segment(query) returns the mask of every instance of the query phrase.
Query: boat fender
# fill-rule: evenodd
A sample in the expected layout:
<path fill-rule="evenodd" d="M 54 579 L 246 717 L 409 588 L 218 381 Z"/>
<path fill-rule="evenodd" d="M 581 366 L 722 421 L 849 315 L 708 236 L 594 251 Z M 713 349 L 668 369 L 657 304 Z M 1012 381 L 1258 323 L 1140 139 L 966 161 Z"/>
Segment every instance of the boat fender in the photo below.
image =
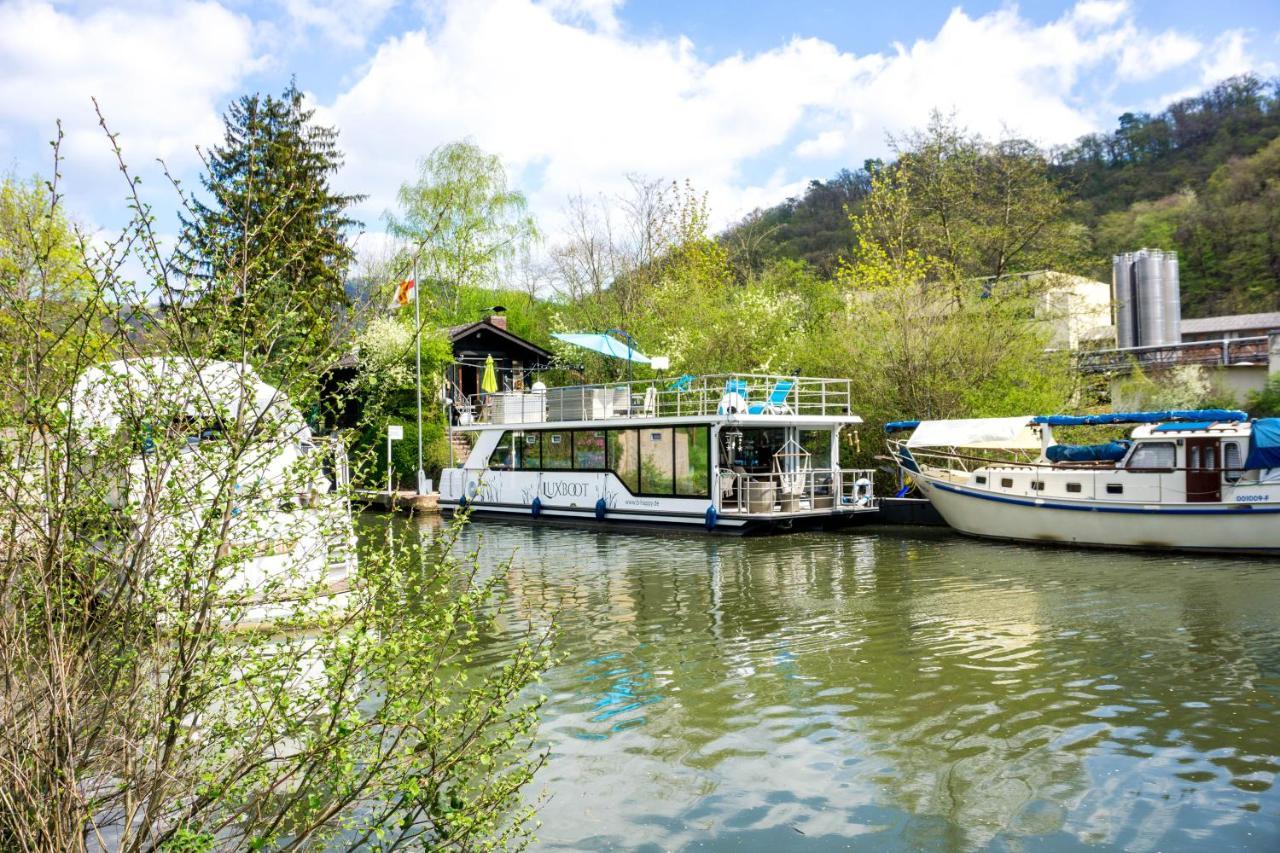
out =
<path fill-rule="evenodd" d="M 542 510 L 542 503 L 539 497 L 535 497 L 530 506 L 531 514 L 534 519 L 540 517 Z"/>
<path fill-rule="evenodd" d="M 718 519 L 718 514 L 714 505 L 709 506 L 705 514 L 705 526 L 708 531 L 713 530 L 716 526 Z"/>
<path fill-rule="evenodd" d="M 598 520 L 602 520 L 605 518 L 607 511 L 607 501 L 602 497 L 595 503 L 595 516 Z"/>

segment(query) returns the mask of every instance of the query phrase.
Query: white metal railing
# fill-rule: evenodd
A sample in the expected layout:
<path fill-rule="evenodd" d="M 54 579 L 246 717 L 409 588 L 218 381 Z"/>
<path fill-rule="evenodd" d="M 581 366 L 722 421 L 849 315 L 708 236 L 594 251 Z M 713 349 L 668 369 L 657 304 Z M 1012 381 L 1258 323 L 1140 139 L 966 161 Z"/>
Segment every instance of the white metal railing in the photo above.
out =
<path fill-rule="evenodd" d="M 622 418 L 700 416 L 719 414 L 759 415 L 846 415 L 851 413 L 851 383 L 845 379 L 756 374 L 721 374 L 617 383 L 550 388 L 539 392 L 506 392 L 472 395 L 461 423 L 492 424 L 610 420 Z"/>
<path fill-rule="evenodd" d="M 1071 353 L 1082 373 L 1092 373 L 1128 370 L 1135 362 L 1144 367 L 1167 367 L 1185 364 L 1208 366 L 1227 366 L 1252 363 L 1266 363 L 1269 357 L 1269 337 L 1265 335 L 1235 338 L 1195 341 L 1114 349 L 1080 350 Z"/>
<path fill-rule="evenodd" d="M 718 473 L 721 512 L 762 515 L 861 510 L 873 509 L 875 505 L 873 490 L 873 471 L 869 469 L 809 469 L 793 472 L 752 474 L 721 469 Z"/>

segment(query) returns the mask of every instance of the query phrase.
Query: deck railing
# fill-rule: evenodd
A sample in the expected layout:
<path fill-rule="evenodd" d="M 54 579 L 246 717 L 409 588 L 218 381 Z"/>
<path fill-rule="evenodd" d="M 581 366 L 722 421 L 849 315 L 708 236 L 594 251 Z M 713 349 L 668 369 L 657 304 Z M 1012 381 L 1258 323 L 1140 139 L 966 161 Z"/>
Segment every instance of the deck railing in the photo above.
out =
<path fill-rule="evenodd" d="M 538 392 L 507 392 L 474 395 L 454 413 L 458 425 L 588 421 L 628 418 L 701 416 L 718 414 L 761 415 L 847 415 L 852 411 L 850 380 L 761 374 L 724 374 L 693 377 L 553 388 Z"/>
<path fill-rule="evenodd" d="M 1136 363 L 1144 369 L 1175 367 L 1179 365 L 1230 366 L 1255 364 L 1267 365 L 1269 356 L 1269 338 L 1264 335 L 1238 338 L 1183 342 L 1163 345 L 1101 350 L 1080 350 L 1072 354 L 1078 370 L 1086 374 L 1114 372 L 1128 373 Z"/>
<path fill-rule="evenodd" d="M 722 468 L 718 473 L 722 512 L 738 514 L 765 515 L 814 512 L 829 513 L 834 509 L 853 510 L 868 510 L 874 508 L 873 471 L 869 469 L 811 469 L 787 473 L 742 473 Z"/>

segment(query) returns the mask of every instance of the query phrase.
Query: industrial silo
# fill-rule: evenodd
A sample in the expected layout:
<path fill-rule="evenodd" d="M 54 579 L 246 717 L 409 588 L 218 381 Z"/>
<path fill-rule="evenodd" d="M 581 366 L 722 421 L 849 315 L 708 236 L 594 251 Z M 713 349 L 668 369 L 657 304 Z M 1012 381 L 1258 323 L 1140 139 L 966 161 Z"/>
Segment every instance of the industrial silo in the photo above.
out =
<path fill-rule="evenodd" d="M 1122 349 L 1136 346 L 1133 309 L 1132 257 L 1128 254 L 1113 256 L 1113 301 L 1115 313 L 1117 340 L 1117 346 Z"/>
<path fill-rule="evenodd" d="M 1180 291 L 1178 257 L 1175 251 L 1163 252 L 1163 281 L 1165 344 L 1174 345 L 1181 343 L 1180 318 Z"/>
<path fill-rule="evenodd" d="M 1164 265 L 1162 253 L 1143 250 L 1137 254 L 1134 266 L 1133 284 L 1137 299 L 1137 344 L 1143 348 L 1164 345 L 1166 329 L 1165 318 Z"/>

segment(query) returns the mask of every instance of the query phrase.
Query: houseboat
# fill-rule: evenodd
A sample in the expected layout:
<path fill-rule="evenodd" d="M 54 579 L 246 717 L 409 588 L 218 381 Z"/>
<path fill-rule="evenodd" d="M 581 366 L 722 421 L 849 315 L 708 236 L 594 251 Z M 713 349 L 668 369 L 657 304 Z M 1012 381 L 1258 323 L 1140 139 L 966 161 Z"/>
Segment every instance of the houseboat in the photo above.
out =
<path fill-rule="evenodd" d="M 1061 415 L 969 420 L 899 422 L 887 425 L 889 432 L 910 434 L 889 440 L 899 466 L 952 527 L 966 534 L 997 539 L 1083 546 L 1280 554 L 1280 419 L 1249 420 L 1244 411 L 1200 410 L 1071 416 Z M 1058 444 L 1054 428 L 1134 426 L 1128 437 L 1096 444 Z"/>
<path fill-rule="evenodd" d="M 852 413 L 848 380 L 783 376 L 734 374 L 596 385 L 547 388 L 536 382 L 530 390 L 473 395 L 452 409 L 450 444 L 459 450 L 457 460 L 441 474 L 440 505 L 447 512 L 465 509 L 478 516 L 633 527 L 659 525 L 727 533 L 748 533 L 840 524 L 875 514 L 871 471 L 840 467 L 840 446 L 863 419 Z"/>

